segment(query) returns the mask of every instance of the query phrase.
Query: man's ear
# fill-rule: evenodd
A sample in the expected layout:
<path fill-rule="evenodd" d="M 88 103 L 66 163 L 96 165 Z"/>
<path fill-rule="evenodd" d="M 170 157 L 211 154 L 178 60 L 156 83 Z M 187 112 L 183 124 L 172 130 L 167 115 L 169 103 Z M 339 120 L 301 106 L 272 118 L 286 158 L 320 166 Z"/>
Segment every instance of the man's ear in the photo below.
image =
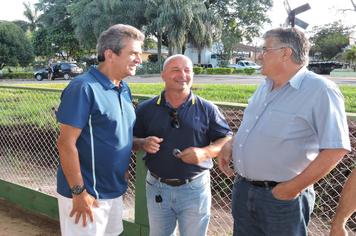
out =
<path fill-rule="evenodd" d="M 284 55 L 283 55 L 287 60 L 288 58 L 291 59 L 292 58 L 293 50 L 290 48 L 286 47 L 284 51 Z"/>
<path fill-rule="evenodd" d="M 105 62 L 107 60 L 109 62 L 113 61 L 112 60 L 113 55 L 113 51 L 109 49 L 105 50 L 104 54 L 105 58 Z"/>

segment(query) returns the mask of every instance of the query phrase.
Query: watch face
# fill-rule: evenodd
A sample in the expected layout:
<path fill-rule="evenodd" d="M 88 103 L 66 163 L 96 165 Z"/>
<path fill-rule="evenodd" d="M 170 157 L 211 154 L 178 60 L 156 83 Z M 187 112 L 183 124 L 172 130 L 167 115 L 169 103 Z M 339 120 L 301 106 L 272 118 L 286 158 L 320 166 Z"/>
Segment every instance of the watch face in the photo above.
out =
<path fill-rule="evenodd" d="M 81 194 L 84 190 L 85 188 L 84 186 L 76 185 L 71 188 L 71 192 L 73 195 L 77 195 Z"/>

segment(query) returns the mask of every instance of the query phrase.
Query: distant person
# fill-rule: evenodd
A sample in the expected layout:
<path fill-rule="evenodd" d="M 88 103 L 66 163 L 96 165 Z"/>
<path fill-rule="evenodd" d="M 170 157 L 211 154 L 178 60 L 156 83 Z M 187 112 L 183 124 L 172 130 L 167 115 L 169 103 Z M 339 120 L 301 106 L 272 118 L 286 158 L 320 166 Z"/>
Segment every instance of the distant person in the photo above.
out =
<path fill-rule="evenodd" d="M 259 58 L 262 63 L 261 73 L 267 76 L 265 82 L 261 84 L 249 101 L 241 124 L 235 137 L 225 145 L 218 158 L 220 169 L 229 176 L 235 172 L 228 166 L 232 157 L 235 170 L 240 177 L 236 178 L 233 188 L 232 205 L 232 212 L 234 220 L 233 236 L 257 236 L 261 235 L 290 236 L 302 236 L 307 235 L 307 227 L 314 207 L 315 195 L 312 185 L 330 172 L 351 148 L 343 98 L 341 92 L 333 82 L 321 76 L 307 70 L 309 47 L 309 42 L 303 33 L 295 28 L 278 28 L 266 32 L 264 36 L 264 44 Z"/>
<path fill-rule="evenodd" d="M 216 157 L 224 144 L 230 139 L 232 132 L 217 106 L 194 94 L 191 90 L 193 79 L 193 69 L 192 61 L 184 55 L 175 55 L 170 57 L 165 61 L 161 75 L 165 85 L 165 89 L 160 95 L 139 104 L 136 111 L 137 119 L 134 130 L 134 148 L 147 151 L 144 158 L 148 171 L 146 181 L 146 192 L 149 220 L 150 236 L 165 236 L 174 235 L 177 222 L 181 236 L 206 236 L 210 217 L 211 197 L 209 169 L 213 166 L 212 158 Z"/>
<path fill-rule="evenodd" d="M 72 80 L 62 93 L 60 105 L 57 114 L 57 118 L 60 123 L 60 134 L 57 142 L 60 158 L 60 164 L 57 176 L 57 186 L 61 231 L 63 236 L 118 235 L 123 231 L 122 215 L 123 207 L 122 196 L 127 189 L 127 180 L 125 176 L 129 166 L 133 139 L 133 128 L 135 120 L 135 112 L 132 104 L 130 90 L 127 84 L 122 80 L 126 77 L 134 75 L 137 67 L 142 61 L 141 57 L 144 35 L 134 27 L 128 25 L 116 24 L 100 34 L 97 46 L 99 65 Z"/>
<path fill-rule="evenodd" d="M 336 213 L 333 220 L 331 229 L 330 236 L 346 236 L 348 235 L 346 230 L 345 227 L 347 221 L 352 215 L 356 210 L 356 168 L 354 168 L 348 179 L 345 184 L 340 197 L 339 204 L 336 210 Z"/>
<path fill-rule="evenodd" d="M 54 72 L 53 67 L 53 59 L 49 59 L 47 67 L 48 73 L 48 80 L 53 80 L 53 76 Z"/>

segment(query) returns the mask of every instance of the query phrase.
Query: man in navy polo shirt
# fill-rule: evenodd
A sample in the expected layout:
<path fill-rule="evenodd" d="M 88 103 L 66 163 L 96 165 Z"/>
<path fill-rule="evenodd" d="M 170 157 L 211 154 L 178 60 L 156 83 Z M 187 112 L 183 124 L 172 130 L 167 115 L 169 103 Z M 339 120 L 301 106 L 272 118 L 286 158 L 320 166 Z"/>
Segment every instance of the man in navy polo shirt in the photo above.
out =
<path fill-rule="evenodd" d="M 210 215 L 211 198 L 209 169 L 213 166 L 212 158 L 217 156 L 221 148 L 230 138 L 232 132 L 223 116 L 215 105 L 195 95 L 191 91 L 193 80 L 192 60 L 183 55 L 174 55 L 165 61 L 161 75 L 165 85 L 165 90 L 158 96 L 144 102 L 138 106 L 136 112 L 137 118 L 134 130 L 134 149 L 142 149 L 146 151 L 145 159 L 148 170 L 146 188 L 147 203 L 151 236 L 162 236 L 173 235 L 178 221 L 180 236 L 206 236 Z"/>
<path fill-rule="evenodd" d="M 60 123 L 60 135 L 58 139 L 58 148 L 60 156 L 60 164 L 57 177 L 57 187 L 61 229 L 62 235 L 76 236 L 81 235 L 118 235 L 123 231 L 122 220 L 122 212 L 123 208 L 122 197 L 127 188 L 127 182 L 125 178 L 125 173 L 128 169 L 132 146 L 132 136 L 135 114 L 131 99 L 130 89 L 123 80 L 127 76 L 135 75 L 136 68 L 141 62 L 141 47 L 145 36 L 133 26 L 118 24 L 111 27 L 101 34 L 97 45 L 99 65 L 97 68 L 92 68 L 86 73 L 75 78 L 64 90 L 61 97 L 61 102 L 57 114 L 57 118 Z"/>

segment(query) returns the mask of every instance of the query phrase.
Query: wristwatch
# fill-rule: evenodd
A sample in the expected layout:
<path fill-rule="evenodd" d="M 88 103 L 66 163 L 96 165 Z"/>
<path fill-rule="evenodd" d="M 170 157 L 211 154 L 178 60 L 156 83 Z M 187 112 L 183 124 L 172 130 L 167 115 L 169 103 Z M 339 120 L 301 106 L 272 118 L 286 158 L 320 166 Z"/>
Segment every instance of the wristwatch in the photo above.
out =
<path fill-rule="evenodd" d="M 73 195 L 80 195 L 85 189 L 84 185 L 75 185 L 70 189 L 72 194 Z"/>

